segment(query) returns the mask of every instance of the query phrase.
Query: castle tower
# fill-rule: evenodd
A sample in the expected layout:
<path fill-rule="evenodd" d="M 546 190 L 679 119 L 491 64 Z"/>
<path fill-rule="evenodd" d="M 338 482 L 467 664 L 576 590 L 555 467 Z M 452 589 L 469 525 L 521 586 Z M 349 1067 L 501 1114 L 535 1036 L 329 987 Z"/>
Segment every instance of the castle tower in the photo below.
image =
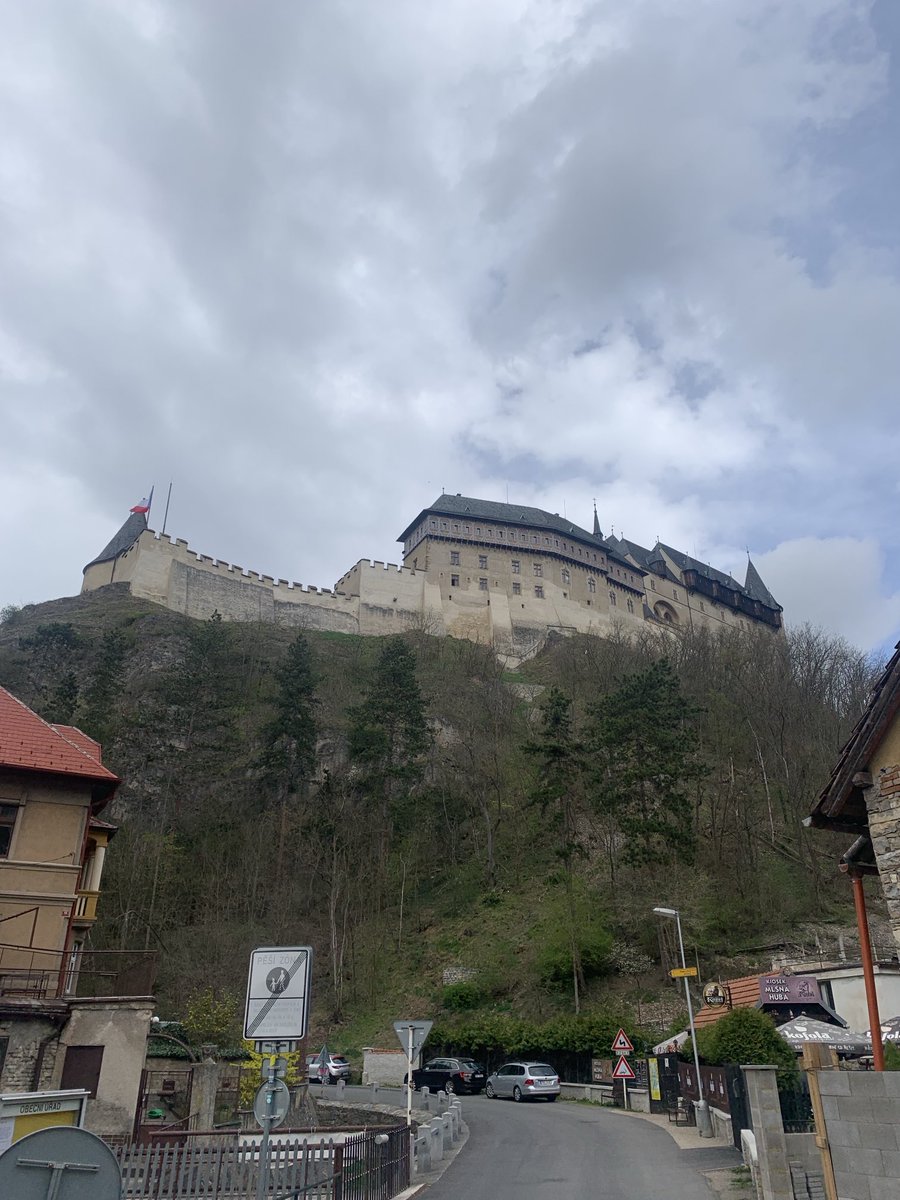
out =
<path fill-rule="evenodd" d="M 82 592 L 115 582 L 116 564 L 120 557 L 129 551 L 148 528 L 146 513 L 132 512 L 114 536 L 98 555 L 83 568 L 83 577 Z"/>

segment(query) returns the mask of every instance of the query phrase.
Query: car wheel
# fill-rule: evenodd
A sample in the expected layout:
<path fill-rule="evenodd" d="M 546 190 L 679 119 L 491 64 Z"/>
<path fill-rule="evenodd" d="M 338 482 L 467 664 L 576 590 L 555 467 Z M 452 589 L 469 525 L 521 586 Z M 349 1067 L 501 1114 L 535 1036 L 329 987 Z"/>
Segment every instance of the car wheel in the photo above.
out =
<path fill-rule="evenodd" d="M 556 1101 L 559 1097 L 556 1095 L 552 1095 L 547 1097 L 547 1100 L 552 1103 Z"/>
<path fill-rule="evenodd" d="M 448 1079 L 444 1087 L 447 1094 L 452 1095 L 455 1091 L 455 1087 L 454 1083 L 452 1079 Z"/>
<path fill-rule="evenodd" d="M 523 1098 L 522 1092 L 519 1086 L 515 1085 L 513 1092 L 513 1098 L 515 1102 L 521 1102 Z"/>
<path fill-rule="evenodd" d="M 485 1088 L 485 1095 L 490 1099 L 496 1098 L 496 1094 L 493 1086 L 489 1081 Z"/>

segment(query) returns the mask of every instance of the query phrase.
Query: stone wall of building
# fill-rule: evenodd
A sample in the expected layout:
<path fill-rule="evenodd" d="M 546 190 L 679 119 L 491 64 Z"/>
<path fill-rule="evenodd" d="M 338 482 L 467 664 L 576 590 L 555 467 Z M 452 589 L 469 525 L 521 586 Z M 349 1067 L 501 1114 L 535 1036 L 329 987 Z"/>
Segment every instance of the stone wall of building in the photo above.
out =
<path fill-rule="evenodd" d="M 59 1032 L 66 1013 L 65 1005 L 61 1006 L 59 1012 L 28 1013 L 25 1001 L 18 1012 L 0 1015 L 0 1037 L 10 1039 L 0 1075 L 0 1092 L 24 1092 L 53 1088 L 56 1072 Z"/>
<path fill-rule="evenodd" d="M 873 782 L 866 794 L 870 834 L 877 859 L 881 883 L 886 900 L 891 924 L 896 941 L 900 946 L 900 721 L 895 720 L 880 744 L 869 767 Z"/>

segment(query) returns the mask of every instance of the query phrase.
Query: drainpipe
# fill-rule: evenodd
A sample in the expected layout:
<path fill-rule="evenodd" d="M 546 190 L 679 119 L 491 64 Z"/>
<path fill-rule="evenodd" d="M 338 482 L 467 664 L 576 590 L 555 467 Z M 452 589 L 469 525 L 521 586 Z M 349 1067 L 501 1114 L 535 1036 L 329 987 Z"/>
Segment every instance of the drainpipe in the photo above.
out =
<path fill-rule="evenodd" d="M 860 944 L 869 1022 L 871 1031 L 874 1067 L 875 1071 L 884 1072 L 884 1054 L 873 962 L 862 874 L 849 868 L 848 872 L 852 884 Z"/>
<path fill-rule="evenodd" d="M 40 1090 L 40 1079 L 42 1072 L 44 1060 L 48 1046 L 60 1037 L 61 1030 L 58 1026 L 54 1031 L 49 1034 L 43 1039 L 39 1043 L 32 1075 L 32 1085 L 31 1089 L 34 1093 Z"/>

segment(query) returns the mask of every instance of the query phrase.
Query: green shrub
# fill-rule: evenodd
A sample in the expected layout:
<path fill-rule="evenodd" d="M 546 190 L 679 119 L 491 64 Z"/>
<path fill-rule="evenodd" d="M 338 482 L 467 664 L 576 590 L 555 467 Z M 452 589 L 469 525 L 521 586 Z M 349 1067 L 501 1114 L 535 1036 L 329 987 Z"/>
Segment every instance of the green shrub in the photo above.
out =
<path fill-rule="evenodd" d="M 793 1084 L 800 1078 L 795 1051 L 781 1036 L 770 1016 L 754 1008 L 736 1008 L 712 1025 L 699 1030 L 697 1040 L 699 1053 L 706 1062 L 712 1065 L 736 1064 L 773 1065 L 778 1067 L 778 1080 L 780 1084 Z M 690 1047 L 686 1045 L 684 1050 L 690 1053 Z"/>
<path fill-rule="evenodd" d="M 884 1043 L 884 1067 L 886 1071 L 900 1071 L 900 1046 L 893 1042 L 889 1041 Z"/>
<path fill-rule="evenodd" d="M 472 982 L 462 981 L 448 985 L 444 988 L 442 996 L 442 1007 L 447 1010 L 454 1011 L 468 1011 L 480 1007 L 484 998 L 482 990 L 478 985 Z"/>

